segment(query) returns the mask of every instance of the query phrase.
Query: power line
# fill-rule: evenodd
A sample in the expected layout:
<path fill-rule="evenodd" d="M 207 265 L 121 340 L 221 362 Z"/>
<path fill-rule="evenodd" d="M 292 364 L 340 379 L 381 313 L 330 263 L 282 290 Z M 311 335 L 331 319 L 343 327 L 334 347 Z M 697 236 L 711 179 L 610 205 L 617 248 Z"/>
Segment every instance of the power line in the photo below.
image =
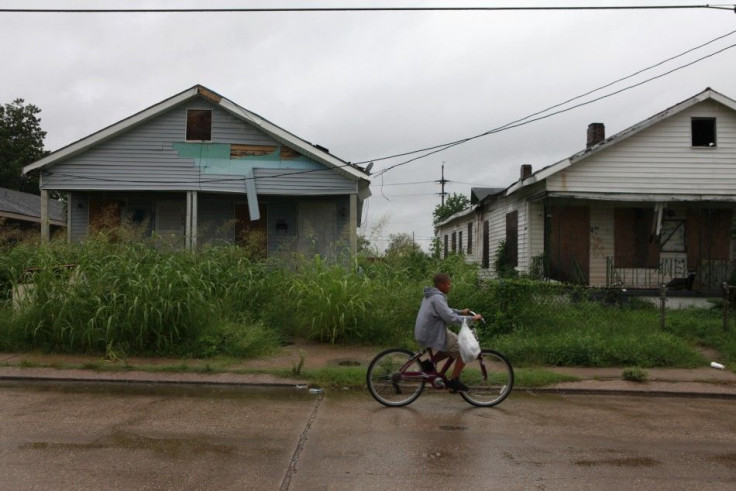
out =
<path fill-rule="evenodd" d="M 551 106 L 506 124 L 495 129 L 499 130 L 541 114 L 587 96 L 621 82 L 634 77 L 699 49 L 732 35 L 736 33 L 736 29 L 725 34 L 721 35 L 695 47 L 689 49 L 671 57 L 609 83 L 591 90 L 560 103 Z M 377 162 L 412 155 L 418 153 L 442 148 L 457 142 L 464 142 L 465 140 L 456 141 L 415 150 L 372 159 L 355 163 L 356 165 L 365 164 L 369 162 Z M 488 132 L 478 136 L 483 136 L 491 132 Z"/>
<path fill-rule="evenodd" d="M 717 5 L 703 4 L 691 4 L 689 5 L 638 5 L 618 6 L 614 5 L 598 6 L 502 6 L 491 7 L 477 6 L 453 7 L 303 7 L 269 8 L 246 7 L 240 8 L 182 8 L 160 9 L 153 8 L 129 9 L 50 9 L 8 8 L 0 9 L 0 13 L 33 13 L 76 14 L 124 14 L 128 13 L 143 14 L 178 13 L 182 14 L 191 13 L 301 13 L 350 12 L 439 12 L 520 11 L 614 11 L 637 10 L 684 10 L 701 9 L 730 10 L 734 9 L 734 4 L 721 4 Z"/>
<path fill-rule="evenodd" d="M 546 115 L 527 120 L 523 119 L 518 123 L 509 123 L 480 134 L 445 144 L 431 147 L 432 151 L 413 158 L 390 166 L 378 172 L 375 176 L 380 176 L 393 169 L 424 158 L 429 156 L 482 137 L 519 127 L 573 110 L 613 96 L 640 86 L 668 75 L 693 65 L 699 62 L 712 57 L 736 46 L 736 44 L 732 44 L 712 53 L 653 77 L 604 95 Z M 416 153 L 424 150 L 419 150 L 411 153 Z"/>

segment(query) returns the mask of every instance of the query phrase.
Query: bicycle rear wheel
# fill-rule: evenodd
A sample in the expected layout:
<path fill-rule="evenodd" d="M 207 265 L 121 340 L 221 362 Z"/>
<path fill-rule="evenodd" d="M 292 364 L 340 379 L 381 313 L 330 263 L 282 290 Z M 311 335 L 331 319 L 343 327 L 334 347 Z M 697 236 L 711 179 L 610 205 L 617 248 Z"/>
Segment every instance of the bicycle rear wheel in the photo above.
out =
<path fill-rule="evenodd" d="M 417 360 L 410 361 L 415 354 L 407 350 L 399 349 L 390 349 L 380 353 L 373 359 L 368 368 L 366 378 L 366 382 L 370 393 L 378 402 L 387 406 L 403 406 L 409 404 L 418 398 L 424 388 L 424 381 L 421 377 L 421 367 Z M 414 373 L 408 376 L 407 373 Z"/>
<path fill-rule="evenodd" d="M 514 381 L 514 374 L 512 366 L 506 357 L 500 353 L 489 349 L 483 349 L 478 359 L 467 364 L 462 376 L 463 381 L 470 390 L 460 393 L 463 398 L 472 405 L 486 407 L 497 405 L 507 397 L 512 389 Z"/>

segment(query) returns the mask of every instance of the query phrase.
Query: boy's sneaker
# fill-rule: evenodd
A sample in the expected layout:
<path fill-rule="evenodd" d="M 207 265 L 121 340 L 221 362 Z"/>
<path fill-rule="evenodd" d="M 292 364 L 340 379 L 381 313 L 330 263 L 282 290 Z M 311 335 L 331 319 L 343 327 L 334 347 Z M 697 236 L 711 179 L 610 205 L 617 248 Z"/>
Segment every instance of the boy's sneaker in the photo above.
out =
<path fill-rule="evenodd" d="M 420 363 L 423 372 L 435 372 L 435 367 L 431 360 L 422 360 Z"/>
<path fill-rule="evenodd" d="M 463 392 L 468 391 L 468 387 L 459 380 L 459 378 L 454 378 L 447 381 L 446 387 L 451 390 L 451 393 L 456 393 L 459 391 Z"/>

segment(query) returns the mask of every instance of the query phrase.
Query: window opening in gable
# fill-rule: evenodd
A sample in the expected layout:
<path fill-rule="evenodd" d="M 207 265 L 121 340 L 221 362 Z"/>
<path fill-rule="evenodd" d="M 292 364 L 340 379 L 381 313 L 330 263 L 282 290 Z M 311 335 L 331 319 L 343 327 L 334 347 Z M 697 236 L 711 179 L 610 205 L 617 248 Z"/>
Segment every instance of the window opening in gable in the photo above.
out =
<path fill-rule="evenodd" d="M 212 114 L 212 110 L 188 109 L 187 114 L 186 141 L 211 141 Z"/>
<path fill-rule="evenodd" d="M 692 142 L 692 147 L 716 147 L 716 118 L 691 118 Z"/>

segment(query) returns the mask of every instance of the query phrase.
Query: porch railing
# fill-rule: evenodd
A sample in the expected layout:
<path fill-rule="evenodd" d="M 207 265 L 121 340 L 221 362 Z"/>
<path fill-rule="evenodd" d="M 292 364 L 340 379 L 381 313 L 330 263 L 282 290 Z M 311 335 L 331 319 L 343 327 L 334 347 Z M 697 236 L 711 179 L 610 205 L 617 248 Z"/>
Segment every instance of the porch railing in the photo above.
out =
<path fill-rule="evenodd" d="M 669 284 L 674 281 L 674 287 L 681 289 L 690 289 L 712 291 L 720 290 L 722 283 L 729 280 L 736 266 L 733 261 L 719 260 L 703 260 L 697 265 L 688 265 L 685 258 L 663 258 L 659 260 L 658 267 L 650 268 L 618 267 L 614 257 L 607 257 L 606 282 L 607 287 L 617 287 L 637 289 L 652 289 Z M 695 275 L 688 280 L 690 275 Z"/>

